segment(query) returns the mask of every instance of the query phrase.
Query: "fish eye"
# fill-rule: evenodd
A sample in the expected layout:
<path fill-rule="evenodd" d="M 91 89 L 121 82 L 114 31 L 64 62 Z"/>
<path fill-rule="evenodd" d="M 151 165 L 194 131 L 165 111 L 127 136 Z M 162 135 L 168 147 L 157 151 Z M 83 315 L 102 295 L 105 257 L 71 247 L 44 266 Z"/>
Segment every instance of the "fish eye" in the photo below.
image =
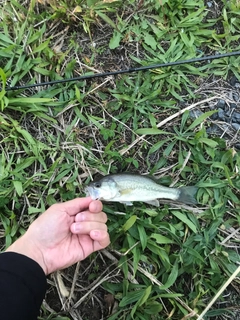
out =
<path fill-rule="evenodd" d="M 101 187 L 101 183 L 100 182 L 96 182 L 95 185 L 96 188 L 100 188 Z"/>

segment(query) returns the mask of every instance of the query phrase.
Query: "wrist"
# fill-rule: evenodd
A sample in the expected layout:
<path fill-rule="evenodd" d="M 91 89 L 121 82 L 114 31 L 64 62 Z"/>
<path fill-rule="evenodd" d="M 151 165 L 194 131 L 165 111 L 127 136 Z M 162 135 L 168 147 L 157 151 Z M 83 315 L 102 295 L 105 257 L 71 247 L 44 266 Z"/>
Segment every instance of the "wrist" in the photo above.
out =
<path fill-rule="evenodd" d="M 22 237 L 17 240 L 11 245 L 9 247 L 6 251 L 7 252 L 13 252 L 21 254 L 26 256 L 38 263 L 43 270 L 46 276 L 48 273 L 48 271 L 46 266 L 44 262 L 44 258 L 41 251 L 30 239 L 28 239 L 26 234 L 25 233 Z"/>

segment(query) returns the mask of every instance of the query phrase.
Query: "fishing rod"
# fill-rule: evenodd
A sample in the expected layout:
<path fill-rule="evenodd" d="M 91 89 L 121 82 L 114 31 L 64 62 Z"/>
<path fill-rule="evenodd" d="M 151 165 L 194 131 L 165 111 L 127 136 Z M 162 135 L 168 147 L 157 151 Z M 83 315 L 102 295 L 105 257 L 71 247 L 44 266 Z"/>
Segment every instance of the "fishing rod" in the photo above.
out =
<path fill-rule="evenodd" d="M 110 71 L 112 72 L 98 73 L 89 75 L 85 75 L 77 77 L 51 81 L 32 84 L 20 86 L 7 87 L 6 86 L 5 91 L 9 91 L 27 89 L 41 86 L 45 86 L 63 83 L 76 82 L 83 80 L 110 76 L 114 76 L 122 74 L 137 72 L 160 68 L 185 64 L 188 64 L 210 60 L 218 59 L 228 57 L 240 55 L 240 51 L 236 51 L 234 52 L 226 53 L 207 56 L 200 57 L 198 58 L 194 58 L 186 60 L 182 60 L 171 62 L 155 64 L 147 66 L 143 66 L 135 68 L 131 68 L 122 70 Z"/>

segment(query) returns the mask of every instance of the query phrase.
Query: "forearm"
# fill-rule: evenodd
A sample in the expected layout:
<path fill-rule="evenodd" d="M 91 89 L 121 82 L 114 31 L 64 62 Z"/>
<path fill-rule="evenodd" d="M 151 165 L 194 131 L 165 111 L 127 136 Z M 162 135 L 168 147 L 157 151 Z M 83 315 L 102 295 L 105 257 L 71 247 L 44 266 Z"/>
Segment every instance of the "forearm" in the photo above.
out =
<path fill-rule="evenodd" d="M 40 307 L 46 291 L 46 278 L 41 266 L 33 260 L 24 255 L 12 252 L 0 253 L 0 278 L 1 296 L 0 301 L 1 319 L 8 320 L 35 320 L 39 313 Z"/>
<path fill-rule="evenodd" d="M 10 246 L 9 247 L 6 251 L 7 252 L 13 252 L 21 254 L 26 256 L 38 263 L 43 270 L 46 276 L 48 273 L 47 268 L 44 262 L 44 258 L 42 254 L 41 250 L 39 250 L 37 245 L 32 241 L 35 240 L 30 238 L 32 237 L 28 237 L 28 231 Z"/>

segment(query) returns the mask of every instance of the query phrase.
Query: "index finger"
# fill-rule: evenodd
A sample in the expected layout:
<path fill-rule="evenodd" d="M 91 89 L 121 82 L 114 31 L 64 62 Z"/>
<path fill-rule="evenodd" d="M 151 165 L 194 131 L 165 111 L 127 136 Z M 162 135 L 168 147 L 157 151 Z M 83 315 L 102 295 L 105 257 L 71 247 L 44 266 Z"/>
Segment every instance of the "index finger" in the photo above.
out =
<path fill-rule="evenodd" d="M 89 208 L 89 205 L 92 201 L 91 197 L 85 197 L 83 198 L 78 198 L 65 202 L 61 203 L 61 211 L 64 211 L 70 215 L 70 216 L 75 215 L 80 212 L 84 210 Z"/>

